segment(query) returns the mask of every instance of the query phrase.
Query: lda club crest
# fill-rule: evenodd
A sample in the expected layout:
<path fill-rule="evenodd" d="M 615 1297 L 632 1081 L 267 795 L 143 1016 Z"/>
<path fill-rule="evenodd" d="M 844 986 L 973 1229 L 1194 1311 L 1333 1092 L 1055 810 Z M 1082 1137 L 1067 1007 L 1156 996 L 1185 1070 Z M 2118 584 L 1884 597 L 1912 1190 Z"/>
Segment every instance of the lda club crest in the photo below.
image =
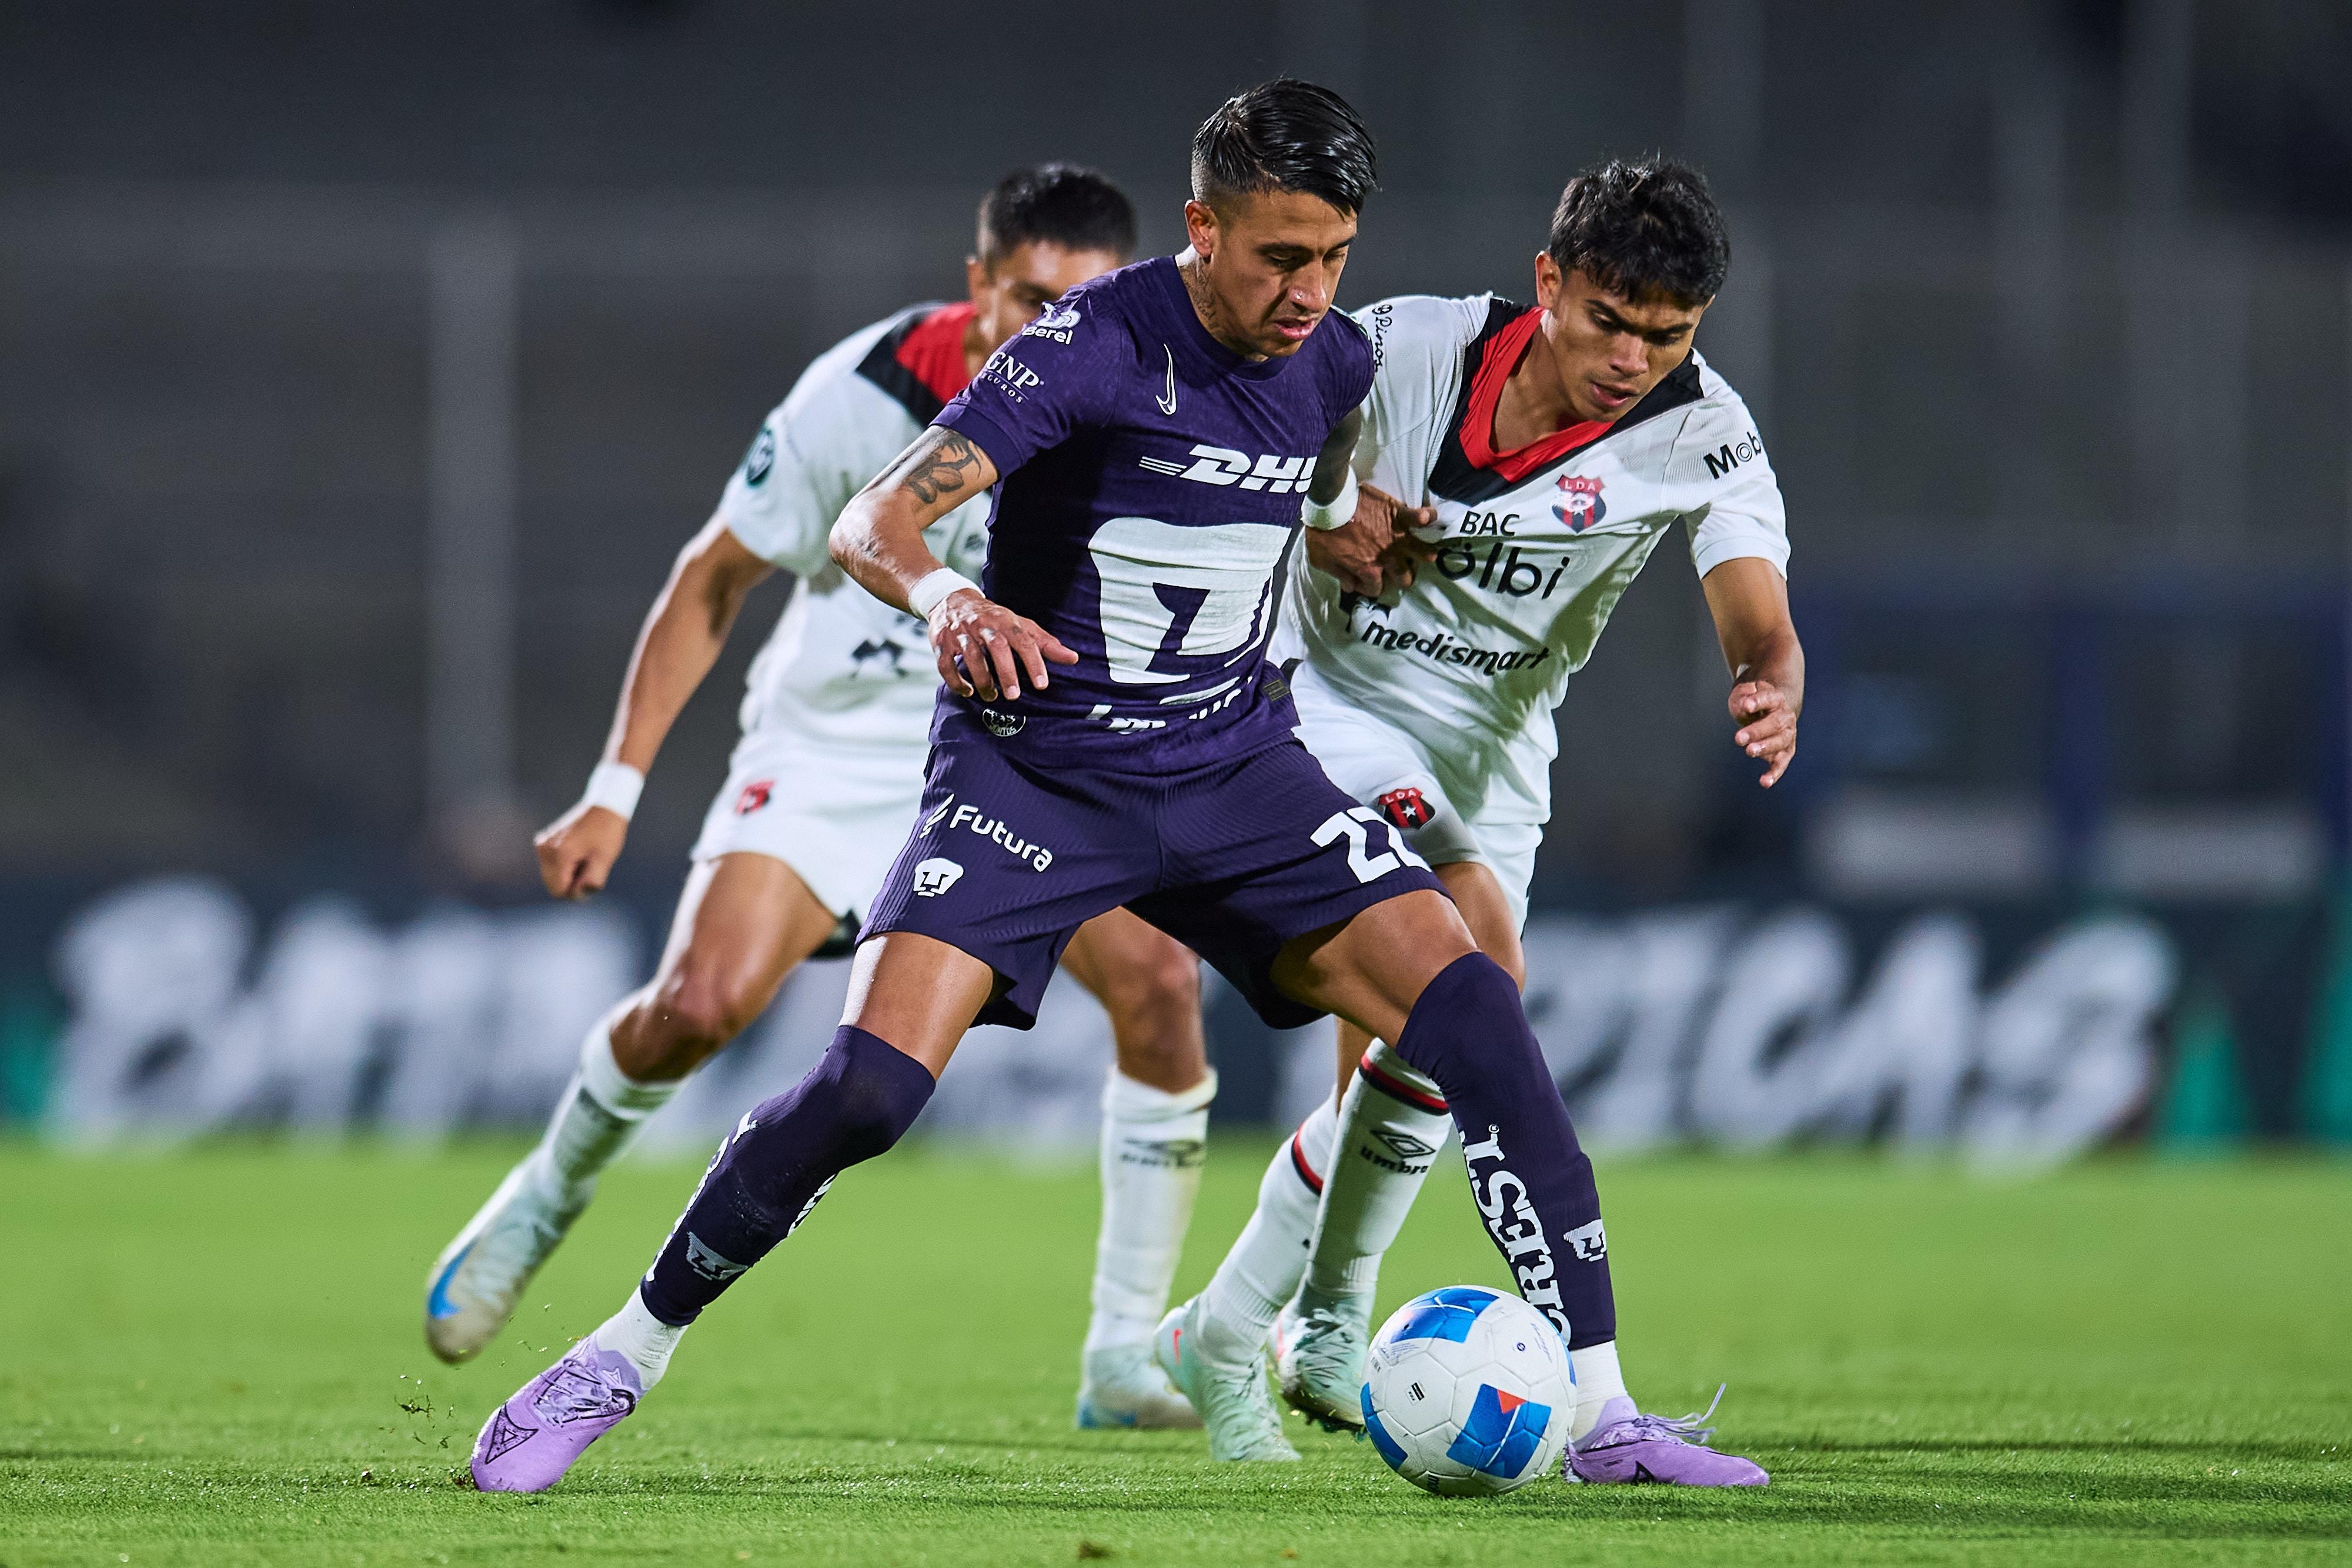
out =
<path fill-rule="evenodd" d="M 1580 533 L 1601 522 L 1605 516 L 1606 507 L 1601 497 L 1603 480 L 1575 476 L 1561 476 L 1557 482 L 1561 496 L 1553 505 L 1554 513 L 1574 533 Z"/>

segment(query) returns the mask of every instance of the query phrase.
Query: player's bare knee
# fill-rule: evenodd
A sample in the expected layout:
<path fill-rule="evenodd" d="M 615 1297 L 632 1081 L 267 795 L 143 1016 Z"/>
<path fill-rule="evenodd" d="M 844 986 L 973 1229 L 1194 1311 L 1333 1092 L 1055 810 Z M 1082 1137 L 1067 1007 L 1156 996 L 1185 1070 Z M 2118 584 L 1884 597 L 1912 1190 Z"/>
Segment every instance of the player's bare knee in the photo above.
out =
<path fill-rule="evenodd" d="M 1200 1001 L 1199 962 L 1190 951 L 1171 942 L 1139 956 L 1136 961 L 1119 966 L 1108 979 L 1104 1004 L 1123 1034 L 1149 1037 L 1192 1033 L 1191 1020 L 1197 1016 Z"/>
<path fill-rule="evenodd" d="M 758 1010 L 741 987 L 688 966 L 668 977 L 636 1009 L 646 1024 L 638 1033 L 650 1071 L 642 1076 L 679 1077 L 724 1047 L 750 1023 Z"/>

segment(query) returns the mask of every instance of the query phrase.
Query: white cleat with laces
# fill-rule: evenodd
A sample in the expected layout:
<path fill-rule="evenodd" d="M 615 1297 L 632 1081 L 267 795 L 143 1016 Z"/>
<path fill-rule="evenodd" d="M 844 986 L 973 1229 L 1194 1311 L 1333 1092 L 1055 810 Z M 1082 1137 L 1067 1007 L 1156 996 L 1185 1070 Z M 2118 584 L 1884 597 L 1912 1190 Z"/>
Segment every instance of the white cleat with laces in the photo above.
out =
<path fill-rule="evenodd" d="M 1309 1420 L 1333 1432 L 1360 1434 L 1364 1429 L 1361 1398 L 1370 1333 L 1371 1296 L 1326 1297 L 1305 1285 L 1278 1315 L 1273 1333 L 1276 1375 L 1286 1401 Z"/>

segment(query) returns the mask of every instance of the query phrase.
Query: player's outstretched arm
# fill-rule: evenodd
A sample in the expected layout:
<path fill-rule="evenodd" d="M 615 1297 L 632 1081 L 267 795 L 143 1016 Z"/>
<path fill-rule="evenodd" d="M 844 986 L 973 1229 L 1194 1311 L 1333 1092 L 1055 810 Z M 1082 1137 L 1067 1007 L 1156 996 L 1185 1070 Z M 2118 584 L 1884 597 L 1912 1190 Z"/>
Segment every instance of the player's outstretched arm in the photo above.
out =
<path fill-rule="evenodd" d="M 645 621 L 629 662 L 603 760 L 646 773 L 678 713 L 714 664 L 746 596 L 772 569 L 715 517 L 683 549 Z M 578 899 L 602 889 L 625 842 L 629 820 L 620 811 L 585 799 L 541 832 L 534 841 L 543 881 L 551 896 Z"/>
<path fill-rule="evenodd" d="M 992 701 L 1018 699 L 1024 672 L 1035 688 L 1048 685 L 1046 663 L 1075 664 L 1078 657 L 1034 622 L 985 599 L 975 586 L 943 566 L 924 542 L 924 529 L 996 482 L 997 471 L 986 453 L 955 430 L 932 425 L 853 499 L 835 522 L 830 537 L 831 558 L 855 580 L 886 603 L 925 617 L 942 680 L 960 695 Z"/>
<path fill-rule="evenodd" d="M 1729 713 L 1738 726 L 1733 742 L 1766 767 L 1759 783 L 1769 789 L 1784 774 L 1795 753 L 1798 719 L 1803 704 L 1804 655 L 1790 614 L 1786 581 L 1771 562 L 1752 557 L 1725 560 L 1707 573 L 1702 583 L 1726 661 L 1736 684 L 1728 696 Z"/>

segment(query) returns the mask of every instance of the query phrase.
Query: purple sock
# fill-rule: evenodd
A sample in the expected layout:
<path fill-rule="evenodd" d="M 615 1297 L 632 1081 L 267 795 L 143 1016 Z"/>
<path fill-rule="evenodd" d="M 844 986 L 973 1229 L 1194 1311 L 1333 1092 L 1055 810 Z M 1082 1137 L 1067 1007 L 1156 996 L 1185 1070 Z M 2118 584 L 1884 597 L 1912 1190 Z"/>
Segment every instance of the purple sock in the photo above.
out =
<path fill-rule="evenodd" d="M 887 1152 L 913 1123 L 931 1096 L 935 1081 L 922 1064 L 867 1031 L 843 1025 L 819 1063 L 793 1088 L 757 1106 L 723 1142 L 690 1201 L 640 1285 L 640 1296 L 655 1317 L 677 1326 L 688 1322 L 801 1223 L 842 1169 Z"/>
<path fill-rule="evenodd" d="M 1488 1233 L 1514 1273 L 1522 1297 L 1553 1319 L 1574 1349 L 1614 1340 L 1615 1315 L 1598 1192 L 1591 1168 L 1528 1020 L 1517 988 L 1499 965 L 1475 952 L 1449 964 L 1422 992 L 1395 1046 L 1400 1057 L 1440 1084 L 1461 1134 L 1474 1197 Z"/>

